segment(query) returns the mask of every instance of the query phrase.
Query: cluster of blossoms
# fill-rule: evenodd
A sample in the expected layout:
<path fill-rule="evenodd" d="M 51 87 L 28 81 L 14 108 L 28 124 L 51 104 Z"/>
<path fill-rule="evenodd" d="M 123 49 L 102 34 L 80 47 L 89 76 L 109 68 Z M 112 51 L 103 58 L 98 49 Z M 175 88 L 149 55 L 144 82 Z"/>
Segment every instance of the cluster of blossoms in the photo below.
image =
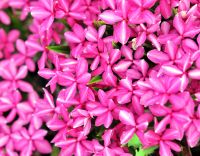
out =
<path fill-rule="evenodd" d="M 35 151 L 45 154 L 51 153 L 53 145 L 61 150 L 59 156 L 88 156 L 92 155 L 99 156 L 132 156 L 128 144 L 136 134 L 145 150 L 155 145 L 160 156 L 169 156 L 182 151 L 185 144 L 191 148 L 199 145 L 200 133 L 200 46 L 200 0 L 194 0 L 0 0 L 0 7 L 0 126 L 0 156 L 32 156 Z M 16 18 L 22 23 L 28 20 L 28 26 L 24 25 L 28 35 L 23 39 L 23 31 L 11 28 Z M 36 73 L 47 81 L 43 90 L 44 96 L 38 90 L 39 84 L 35 84 L 32 75 Z M 56 134 L 50 141 L 47 136 L 48 131 Z"/>

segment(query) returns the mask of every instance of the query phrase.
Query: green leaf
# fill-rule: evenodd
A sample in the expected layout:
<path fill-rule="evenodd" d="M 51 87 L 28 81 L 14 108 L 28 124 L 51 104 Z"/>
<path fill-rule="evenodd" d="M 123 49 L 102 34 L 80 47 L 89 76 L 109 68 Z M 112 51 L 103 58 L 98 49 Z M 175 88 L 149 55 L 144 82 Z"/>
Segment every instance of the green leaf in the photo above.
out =
<path fill-rule="evenodd" d="M 116 42 L 112 41 L 112 46 L 115 48 L 119 48 Z"/>
<path fill-rule="evenodd" d="M 88 84 L 90 85 L 96 83 L 97 83 L 101 81 L 102 81 L 102 77 L 100 76 L 96 76 L 94 77 L 90 80 Z"/>
<path fill-rule="evenodd" d="M 178 9 L 177 8 L 173 8 L 172 11 L 175 16 L 178 12 Z"/>
<path fill-rule="evenodd" d="M 58 156 L 59 154 L 59 148 L 54 146 L 52 151 L 51 156 Z"/>
<path fill-rule="evenodd" d="M 145 156 L 144 150 L 140 147 L 138 151 L 137 149 L 136 152 L 135 156 Z"/>
<path fill-rule="evenodd" d="M 142 145 L 137 135 L 135 133 L 134 136 L 132 138 L 128 143 L 128 147 L 133 146 L 134 148 L 138 148 L 142 146 Z"/>
<path fill-rule="evenodd" d="M 146 149 L 143 149 L 146 156 L 147 155 L 153 154 L 158 147 L 157 146 L 153 146 Z"/>
<path fill-rule="evenodd" d="M 159 147 L 155 146 L 153 146 L 146 149 L 142 149 L 144 148 L 140 147 L 139 150 L 136 150 L 136 156 L 149 156 L 149 155 L 154 153 L 154 151 Z"/>
<path fill-rule="evenodd" d="M 98 28 L 101 26 L 106 24 L 104 21 L 100 20 L 96 21 L 98 20 L 96 20 L 93 22 L 95 27 Z"/>
<path fill-rule="evenodd" d="M 70 52 L 70 50 L 68 46 L 64 46 L 57 45 L 53 46 L 47 46 L 47 49 L 51 50 L 58 53 L 69 54 Z"/>

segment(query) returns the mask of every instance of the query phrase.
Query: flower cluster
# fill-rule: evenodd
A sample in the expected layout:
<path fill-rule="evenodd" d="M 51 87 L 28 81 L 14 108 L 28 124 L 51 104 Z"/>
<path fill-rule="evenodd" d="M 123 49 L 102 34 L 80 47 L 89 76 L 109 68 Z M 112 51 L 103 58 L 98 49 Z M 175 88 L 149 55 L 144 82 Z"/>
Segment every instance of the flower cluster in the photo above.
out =
<path fill-rule="evenodd" d="M 186 155 L 191 152 L 183 150 L 186 145 L 188 149 L 199 145 L 200 133 L 200 82 L 200 0 L 194 0 L 4 0 L 0 4 L 0 65 L 0 155 L 11 156 L 31 156 L 36 151 L 43 153 L 51 153 L 52 148 L 50 142 L 61 150 L 59 156 L 87 156 L 91 155 L 100 156 L 130 156 L 138 153 L 131 151 L 129 144 L 136 135 L 139 139 L 144 150 L 154 147 L 160 156 L 171 156 L 175 153 L 182 152 Z M 43 89 L 44 97 L 41 96 L 40 84 L 34 83 L 33 73 L 37 73 L 41 77 L 45 79 L 45 85 Z M 56 133 L 52 140 L 46 137 L 48 131 Z M 13 28 L 13 24 L 20 24 L 23 20 L 26 24 Z M 17 17 L 20 22 L 15 22 Z M 43 123 L 48 129 L 44 128 Z"/>

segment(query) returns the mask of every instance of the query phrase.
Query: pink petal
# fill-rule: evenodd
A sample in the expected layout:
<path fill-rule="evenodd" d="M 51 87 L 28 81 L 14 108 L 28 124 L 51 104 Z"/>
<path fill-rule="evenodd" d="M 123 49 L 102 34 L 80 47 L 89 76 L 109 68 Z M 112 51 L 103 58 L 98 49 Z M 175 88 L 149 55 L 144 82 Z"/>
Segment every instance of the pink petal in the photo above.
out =
<path fill-rule="evenodd" d="M 128 78 L 120 80 L 120 86 L 121 86 L 129 90 L 130 91 L 132 91 L 132 81 Z"/>
<path fill-rule="evenodd" d="M 57 119 L 54 119 L 50 120 L 48 123 L 47 121 L 47 125 L 46 123 L 47 127 L 53 131 L 57 131 L 65 127 L 67 125 L 61 120 Z M 48 113 L 50 112 L 46 112 L 46 114 Z"/>
<path fill-rule="evenodd" d="M 44 98 L 47 100 L 48 104 L 52 107 L 50 108 L 55 108 L 53 100 L 53 96 L 45 89 L 43 89 L 44 93 Z"/>
<path fill-rule="evenodd" d="M 14 8 L 21 9 L 25 3 L 23 0 L 17 0 L 19 1 L 11 0 L 9 2 L 9 5 Z"/>
<path fill-rule="evenodd" d="M 86 31 L 86 36 L 85 36 L 88 41 L 92 42 L 96 42 L 97 40 L 97 33 L 96 29 L 95 29 L 92 27 L 88 27 Z"/>
<path fill-rule="evenodd" d="M 164 131 L 165 130 L 167 125 L 170 123 L 171 117 L 168 115 L 163 118 L 165 119 L 162 119 L 159 123 L 155 125 L 155 131 L 156 133 L 160 133 Z"/>
<path fill-rule="evenodd" d="M 162 139 L 167 140 L 173 140 L 177 138 L 178 135 L 179 137 L 178 133 L 179 135 L 178 130 L 174 129 L 168 129 L 166 130 L 165 131 L 163 135 L 162 134 Z"/>
<path fill-rule="evenodd" d="M 143 5 L 141 5 L 145 8 L 149 8 L 153 7 L 153 6 L 156 2 L 158 0 L 145 0 L 147 1 L 143 1 Z"/>
<path fill-rule="evenodd" d="M 28 72 L 28 70 L 26 66 L 21 66 L 19 69 L 17 74 L 15 78 L 18 79 L 22 79 L 26 77 Z"/>
<path fill-rule="evenodd" d="M 79 43 L 82 41 L 72 32 L 69 31 L 64 33 L 65 38 L 68 42 L 75 43 Z"/>
<path fill-rule="evenodd" d="M 161 29 L 163 33 L 164 34 L 168 34 L 170 30 L 170 24 L 168 22 L 164 21 L 164 23 L 163 21 L 161 25 Z M 165 0 L 161 0 L 164 2 L 165 2 Z M 161 2 L 160 1 L 160 3 L 161 3 Z M 170 9 L 170 11 L 171 11 L 171 10 Z"/>
<path fill-rule="evenodd" d="M 160 0 L 160 11 L 162 15 L 165 19 L 168 19 L 172 14 L 172 12 L 171 9 L 172 11 L 171 7 L 170 2 L 169 4 L 167 0 Z"/>
<path fill-rule="evenodd" d="M 187 142 L 190 147 L 192 148 L 196 146 L 199 140 L 199 136 L 200 136 L 198 131 L 196 131 L 196 129 L 192 124 L 188 129 L 186 133 L 187 138 Z"/>
<path fill-rule="evenodd" d="M 28 83 L 24 81 L 18 81 L 17 84 L 20 89 L 21 90 L 25 92 L 33 92 L 33 87 Z"/>
<path fill-rule="evenodd" d="M 122 21 L 116 25 L 115 29 L 113 30 L 115 30 L 114 34 L 115 32 L 115 37 L 117 41 L 118 41 L 123 45 L 127 43 L 130 36 L 130 30 L 126 22 L 127 21 L 122 20 L 124 21 Z"/>
<path fill-rule="evenodd" d="M 110 111 L 106 113 L 106 117 L 107 116 L 104 122 L 105 128 L 110 128 L 108 127 L 112 124 L 113 118 L 113 117 Z"/>
<path fill-rule="evenodd" d="M 34 50 L 39 51 L 43 51 L 44 50 L 42 46 L 38 43 L 35 41 L 27 40 L 25 43 L 27 47 L 28 47 Z M 44 56 L 45 51 L 43 54 Z"/>
<path fill-rule="evenodd" d="M 166 47 L 165 50 L 169 55 L 172 60 L 174 60 L 176 56 L 177 51 L 177 47 L 174 42 L 170 41 L 167 41 Z"/>
<path fill-rule="evenodd" d="M 142 45 L 146 40 L 146 32 L 141 32 L 143 33 L 140 33 L 138 37 L 136 39 L 136 46 L 138 47 Z"/>
<path fill-rule="evenodd" d="M 135 126 L 135 121 L 134 117 L 132 113 L 125 110 L 120 110 L 119 113 L 119 120 L 124 124 L 128 125 Z"/>
<path fill-rule="evenodd" d="M 181 147 L 177 144 L 173 142 L 169 141 L 165 141 L 166 144 L 173 150 L 177 152 L 180 152 L 181 151 Z"/>
<path fill-rule="evenodd" d="M 0 20 L 3 24 L 8 25 L 11 23 L 9 16 L 4 12 L 2 11 L 0 11 Z"/>
<path fill-rule="evenodd" d="M 56 73 L 51 70 L 47 68 L 45 68 L 40 70 L 39 69 L 38 73 L 40 76 L 46 79 L 49 79 L 55 75 L 55 74 Z"/>
<path fill-rule="evenodd" d="M 186 105 L 185 100 L 181 97 L 177 95 L 171 95 L 169 99 L 169 100 L 173 106 L 173 108 L 175 108 L 177 110 L 181 109 Z"/>
<path fill-rule="evenodd" d="M 26 59 L 25 62 L 28 69 L 32 72 L 36 71 L 35 70 L 35 62 L 31 59 Z"/>
<path fill-rule="evenodd" d="M 104 107 L 99 107 L 98 105 L 98 107 L 90 111 L 90 113 L 93 117 L 93 114 L 95 116 L 99 116 L 107 112 L 108 110 L 108 109 Z"/>
<path fill-rule="evenodd" d="M 50 29 L 51 25 L 53 24 L 54 18 L 53 16 L 50 16 L 44 20 L 40 27 L 40 29 L 42 32 Z"/>
<path fill-rule="evenodd" d="M 182 71 L 175 66 L 173 65 L 163 65 L 162 68 L 163 72 L 167 75 L 172 76 L 177 76 L 182 74 Z"/>
<path fill-rule="evenodd" d="M 192 69 L 194 70 L 190 70 L 188 73 L 188 75 L 190 78 L 200 80 L 200 70 L 198 69 Z"/>
<path fill-rule="evenodd" d="M 184 30 L 184 22 L 182 18 L 178 13 L 174 18 L 173 23 L 173 25 L 179 33 L 179 34 L 183 34 Z"/>
<path fill-rule="evenodd" d="M 124 45 L 123 45 L 121 49 L 122 53 L 123 56 L 124 54 L 125 58 L 127 58 L 128 60 L 132 60 L 133 59 L 132 52 L 132 51 L 128 46 Z"/>
<path fill-rule="evenodd" d="M 100 19 L 101 19 L 107 23 L 108 24 L 113 24 L 117 22 L 122 21 L 122 17 L 121 17 L 117 15 L 116 14 L 115 12 L 108 10 L 109 11 L 104 11 L 103 13 L 99 15 Z"/>
<path fill-rule="evenodd" d="M 103 79 L 105 83 L 109 85 L 116 86 L 117 79 L 115 75 L 113 73 L 110 66 L 108 66 L 105 71 L 103 75 Z"/>
<path fill-rule="evenodd" d="M 102 38 L 106 30 L 106 25 L 104 25 L 100 27 L 98 31 L 98 38 Z"/>
<path fill-rule="evenodd" d="M 128 143 L 128 142 L 133 136 L 135 132 L 135 128 L 131 128 L 131 129 L 124 131 L 120 137 L 120 142 L 121 144 L 125 144 Z"/>
<path fill-rule="evenodd" d="M 39 140 L 44 137 L 47 133 L 47 131 L 45 130 L 39 129 L 41 130 L 37 130 L 32 136 L 32 139 L 37 140 L 35 139 L 39 139 Z"/>
<path fill-rule="evenodd" d="M 129 15 L 129 21 L 134 24 L 139 24 L 141 21 L 140 17 L 141 19 L 141 10 L 142 12 L 141 8 L 135 8 L 134 11 L 133 9 Z M 133 0 L 136 2 L 138 1 Z"/>
<path fill-rule="evenodd" d="M 166 144 L 162 141 L 161 140 L 160 145 L 159 154 L 163 156 L 173 156 L 173 155 L 168 145 Z"/>
<path fill-rule="evenodd" d="M 114 10 L 115 8 L 115 0 L 107 0 L 105 1 L 110 8 Z"/>
<path fill-rule="evenodd" d="M 89 82 L 91 78 L 91 74 L 90 73 L 86 73 L 84 74 L 79 77 L 78 76 L 77 82 L 81 84 L 85 84 Z"/>
<path fill-rule="evenodd" d="M 7 136 L 1 136 L 0 139 L 0 147 L 2 147 L 6 145 L 6 144 L 9 140 L 9 136 L 5 135 Z"/>
<path fill-rule="evenodd" d="M 108 98 L 106 94 L 103 90 L 100 89 L 98 92 L 98 97 L 102 105 L 107 106 L 107 102 Z"/>
<path fill-rule="evenodd" d="M 123 72 L 127 71 L 127 70 L 130 66 L 132 63 L 131 61 L 126 61 L 122 60 L 120 61 L 116 64 L 113 66 L 113 70 L 116 72 Z"/>
<path fill-rule="evenodd" d="M 149 39 L 147 40 L 150 40 L 152 42 L 153 46 L 157 48 L 158 52 L 159 51 L 161 50 L 161 46 L 156 35 L 154 34 L 149 34 L 147 38 Z"/>
<path fill-rule="evenodd" d="M 76 128 L 81 126 L 85 124 L 84 123 L 85 117 L 79 117 L 75 119 L 73 124 L 73 128 Z"/>
<path fill-rule="evenodd" d="M 165 106 L 159 105 L 152 105 L 151 107 L 150 105 L 150 110 L 152 113 L 154 115 L 158 117 L 159 116 L 166 116 L 168 114 L 169 108 L 168 110 Z"/>
<path fill-rule="evenodd" d="M 169 61 L 169 59 L 168 55 L 164 53 L 157 50 L 152 50 L 147 53 L 147 57 L 153 62 L 157 64 L 165 63 L 165 62 Z"/>
<path fill-rule="evenodd" d="M 145 12 L 144 10 L 142 14 L 143 16 L 142 15 L 143 19 L 147 22 L 145 23 L 151 24 L 155 24 L 156 20 L 156 18 L 154 14 L 148 10 L 145 10 Z"/>
<path fill-rule="evenodd" d="M 65 92 L 66 94 L 65 101 L 67 101 L 74 97 L 76 93 L 76 83 L 73 84 L 69 87 L 67 88 Z"/>
<path fill-rule="evenodd" d="M 92 63 L 90 67 L 91 70 L 95 70 L 98 66 L 100 61 L 100 56 L 97 56 Z"/>
<path fill-rule="evenodd" d="M 43 8 L 39 7 L 32 7 L 30 8 L 31 12 L 31 15 L 35 18 L 41 20 L 48 18 L 51 14 L 52 13 Z"/>
<path fill-rule="evenodd" d="M 18 51 L 24 54 L 26 53 L 26 47 L 24 41 L 20 39 L 19 38 L 16 42 L 16 47 Z"/>
<path fill-rule="evenodd" d="M 165 92 L 165 90 L 166 90 L 164 85 L 159 79 L 155 78 L 149 78 L 150 85 L 152 86 L 152 90 L 153 89 L 160 92 Z"/>
<path fill-rule="evenodd" d="M 157 144 L 160 139 L 160 136 L 153 131 L 151 130 L 150 130 L 144 134 L 145 139 L 147 142 L 148 145 L 149 143 L 152 144 L 150 143 Z"/>
<path fill-rule="evenodd" d="M 48 141 L 44 140 L 36 140 L 35 139 L 34 144 L 37 150 L 41 153 L 46 154 L 51 153 L 52 149 L 51 146 Z"/>
<path fill-rule="evenodd" d="M 77 77 L 87 72 L 88 70 L 88 63 L 84 58 L 80 58 L 78 61 L 78 63 L 76 67 L 76 73 Z"/>
<path fill-rule="evenodd" d="M 132 0 L 130 1 L 139 6 L 142 6 L 143 5 L 143 1 L 141 0 L 136 0 L 138 1 Z"/>

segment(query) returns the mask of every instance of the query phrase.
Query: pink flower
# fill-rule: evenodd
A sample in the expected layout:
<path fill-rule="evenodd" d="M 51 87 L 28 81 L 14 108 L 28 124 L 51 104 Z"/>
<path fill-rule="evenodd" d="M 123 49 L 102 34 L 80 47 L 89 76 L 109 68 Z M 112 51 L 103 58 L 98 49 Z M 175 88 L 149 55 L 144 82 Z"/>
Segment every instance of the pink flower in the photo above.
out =
<path fill-rule="evenodd" d="M 78 24 L 74 24 L 72 28 L 73 31 L 68 31 L 64 33 L 65 39 L 69 42 L 71 47 L 73 48 L 71 54 L 73 57 L 77 58 L 81 56 L 82 51 L 84 47 L 85 39 L 85 32 L 82 26 Z"/>
<path fill-rule="evenodd" d="M 9 16 L 7 14 L 3 9 L 7 8 L 8 6 L 8 1 L 6 0 L 1 2 L 0 3 L 0 22 L 1 22 L 6 25 L 10 25 L 11 21 Z"/>
<path fill-rule="evenodd" d="M 149 78 L 150 79 L 146 81 L 148 82 L 139 81 L 137 82 L 140 89 L 144 91 L 141 95 L 140 103 L 145 105 L 145 106 L 157 104 L 164 105 L 169 100 L 170 96 L 176 95 L 179 91 L 181 82 L 180 82 L 179 78 L 177 78 L 166 76 L 164 76 L 159 78 L 155 77 Z M 173 83 L 173 85 L 170 84 Z"/>
<path fill-rule="evenodd" d="M 171 41 L 167 41 L 165 48 L 165 51 L 164 52 L 156 50 L 152 50 L 147 53 L 147 57 L 153 62 L 157 64 L 176 64 L 183 55 L 182 50 L 177 47 L 176 44 Z"/>
<path fill-rule="evenodd" d="M 190 122 L 190 115 L 187 111 L 186 109 L 188 109 L 192 104 L 192 103 L 188 101 L 190 100 L 187 93 L 182 93 L 178 95 L 172 95 L 170 98 L 170 103 L 172 104 L 171 108 L 169 107 L 158 105 L 156 105 L 150 106 L 150 110 L 154 116 L 161 117 L 163 117 L 158 123 L 156 119 L 155 120 L 155 131 L 156 133 L 160 133 L 164 131 L 169 123 L 170 125 L 170 127 L 173 128 L 177 129 L 179 132 L 179 136 L 178 134 L 177 139 L 181 140 L 182 139 L 184 134 L 184 130 Z M 180 102 L 177 102 L 178 101 Z"/>
<path fill-rule="evenodd" d="M 158 28 L 159 30 L 159 22 L 157 22 L 157 23 L 146 26 L 144 24 L 140 24 L 140 26 L 138 28 L 138 35 L 136 39 L 136 48 L 142 45 L 146 40 L 147 38 L 151 43 L 152 41 L 152 45 L 154 45 L 157 49 L 159 52 L 161 49 L 161 48 L 160 44 L 157 39 L 157 36 L 153 33 L 157 31 Z"/>
<path fill-rule="evenodd" d="M 200 108 L 199 104 L 200 98 L 200 89 L 199 85 L 200 73 L 200 9 L 199 0 L 88 0 L 2 0 L 0 4 L 0 25 L 4 28 L 0 28 L 0 75 L 1 79 L 0 86 L 0 156 L 31 156 L 37 151 L 42 154 L 50 154 L 52 149 L 51 144 L 60 148 L 60 156 L 74 155 L 79 156 L 113 156 L 118 155 L 131 156 L 129 142 L 136 134 L 142 144 L 141 148 L 148 148 L 152 146 L 158 146 L 160 156 L 173 156 L 172 151 L 181 152 L 180 146 L 185 146 L 183 138 L 186 138 L 187 145 L 192 148 L 197 146 L 200 136 Z M 27 23 L 24 31 L 26 40 L 20 38 L 19 31 L 11 28 L 21 26 L 17 18 Z M 36 81 L 31 76 L 37 72 L 45 81 L 40 84 Z M 52 140 L 49 140 L 48 132 L 54 135 Z M 40 88 L 45 85 L 43 97 Z M 41 129 L 45 125 L 47 130 Z M 26 18 L 29 13 L 32 17 Z M 69 51 L 65 49 L 66 45 Z"/>
<path fill-rule="evenodd" d="M 95 20 L 97 20 L 98 16 L 98 15 L 100 12 L 98 5 L 99 5 L 98 2 L 99 1 L 84 0 L 85 4 L 84 6 L 83 4 L 83 9 L 86 17 L 84 21 L 85 24 L 88 25 L 92 25 Z"/>
<path fill-rule="evenodd" d="M 180 152 L 181 150 L 180 146 L 176 143 L 173 142 L 174 138 L 175 140 L 177 135 L 178 135 L 178 131 L 175 129 L 166 129 L 163 134 L 158 134 L 151 130 L 149 130 L 149 131 L 145 133 L 145 137 L 148 145 L 153 146 L 159 144 L 159 154 L 163 156 L 171 156 L 173 155 L 171 151 L 172 150 L 177 151 L 175 152 Z"/>
<path fill-rule="evenodd" d="M 73 155 L 73 154 L 77 156 L 81 156 L 82 154 L 82 153 L 86 154 L 86 155 L 90 153 L 91 150 L 92 152 L 92 145 L 90 141 L 86 140 L 86 138 L 82 133 L 78 132 L 75 133 L 79 133 L 75 135 L 77 136 L 75 136 L 70 138 L 68 138 L 64 140 L 60 140 L 59 142 L 55 143 L 55 145 L 62 148 L 61 152 L 60 153 L 61 156 L 69 155 Z"/>
<path fill-rule="evenodd" d="M 55 70 L 51 70 L 47 68 L 40 69 L 38 72 L 38 74 L 42 77 L 46 79 L 50 79 L 47 85 L 46 84 L 46 88 L 48 86 L 50 86 L 51 92 L 54 92 L 56 88 L 56 84 L 57 84 L 59 80 L 59 76 L 63 73 L 62 72 L 60 69 L 60 64 L 58 56 L 55 56 L 55 62 L 54 60 Z"/>
<path fill-rule="evenodd" d="M 171 33 L 163 35 L 161 35 L 158 37 L 158 41 L 163 44 L 166 44 L 168 40 L 171 40 L 175 42 L 176 43 L 181 43 L 182 40 L 187 37 L 189 38 L 193 38 L 194 36 L 200 32 L 200 26 L 199 28 L 198 23 L 195 19 L 197 18 L 194 16 L 195 17 L 191 16 L 189 17 L 191 18 L 187 18 L 185 22 L 181 15 L 182 14 L 178 14 L 174 17 L 173 22 L 173 27 L 174 27 L 176 31 L 171 32 Z"/>
<path fill-rule="evenodd" d="M 10 90 L 14 90 L 19 88 L 21 91 L 28 92 L 32 92 L 33 90 L 32 86 L 27 82 L 22 80 L 23 79 L 26 77 L 28 70 L 26 66 L 22 66 L 18 69 L 16 65 L 16 64 L 12 58 L 11 60 L 5 61 L 5 63 L 4 64 L 0 66 L 0 76 L 4 79 L 1 83 L 1 89 L 5 89 L 9 88 Z M 6 65 L 8 69 L 5 68 Z"/>
<path fill-rule="evenodd" d="M 41 20 L 42 22 L 41 27 L 40 25 L 40 30 L 43 31 L 48 30 L 51 26 L 54 20 L 55 13 L 54 10 L 54 2 L 55 4 L 54 0 L 41 0 L 34 5 L 30 7 L 30 11 L 32 16 L 38 20 Z"/>
<path fill-rule="evenodd" d="M 52 118 L 55 115 L 57 115 L 53 113 L 58 112 L 59 112 L 59 108 L 56 108 L 56 106 L 54 104 L 53 98 L 51 94 L 45 89 L 43 89 L 44 91 L 44 100 L 39 100 L 38 103 L 40 104 L 37 104 L 36 109 L 37 107 L 36 111 L 36 115 L 39 116 L 46 117 L 48 119 Z"/>
<path fill-rule="evenodd" d="M 99 15 L 100 19 L 101 19 L 108 24 L 112 24 L 114 27 L 114 35 L 115 41 L 117 41 L 121 43 L 121 44 L 125 44 L 127 43 L 130 36 L 131 31 L 128 25 L 128 20 L 129 22 L 128 16 L 129 6 L 127 1 L 123 0 L 119 2 L 119 8 L 115 10 L 109 10 L 105 11 L 101 14 Z"/>
<path fill-rule="evenodd" d="M 24 156 L 31 155 L 34 150 L 41 152 L 39 153 L 47 154 L 51 152 L 52 150 L 52 149 L 48 141 L 44 139 L 44 137 L 47 133 L 47 131 L 41 129 L 37 130 L 35 129 L 31 126 L 29 126 L 28 130 L 25 128 L 23 128 L 17 133 L 13 136 L 16 139 L 17 143 L 16 148 L 21 151 L 20 154 L 20 155 Z"/>
<path fill-rule="evenodd" d="M 121 144 L 125 144 L 129 142 L 128 141 L 132 138 L 135 133 L 137 134 L 137 133 L 139 134 L 138 137 L 139 135 L 140 137 L 140 133 L 145 131 L 147 128 L 149 123 L 152 119 L 151 115 L 149 114 L 145 114 L 145 113 L 139 117 L 138 117 L 136 121 L 133 115 L 130 111 L 123 110 L 119 110 L 119 120 L 125 125 L 127 126 L 124 129 L 124 130 L 121 135 L 120 140 Z"/>
<path fill-rule="evenodd" d="M 1 129 L 0 134 L 1 139 L 0 140 L 0 146 L 1 148 L 5 148 L 6 153 L 9 154 L 14 154 L 16 155 L 15 151 L 14 153 L 15 148 L 14 143 L 15 143 L 13 138 L 12 136 L 13 132 L 12 128 L 11 128 L 5 124 L 2 123 L 0 126 Z"/>
<path fill-rule="evenodd" d="M 129 17 L 130 23 L 135 24 L 139 24 L 147 22 L 145 23 L 150 24 L 155 24 L 156 20 L 156 18 L 154 14 L 150 11 L 148 10 L 152 7 L 153 7 L 157 0 L 153 0 L 145 1 L 139 0 L 137 1 L 131 0 L 132 4 L 133 5 L 129 14 Z"/>
<path fill-rule="evenodd" d="M 14 91 L 9 92 L 8 95 L 0 97 L 1 108 L 1 112 L 5 112 L 10 111 L 6 118 L 7 123 L 8 122 L 12 122 L 15 118 L 17 115 L 22 119 L 25 121 L 26 121 L 26 114 L 31 112 L 32 110 L 31 106 L 26 102 L 24 101 L 25 102 L 20 101 L 22 100 L 22 97 L 19 91 L 14 90 Z"/>
<path fill-rule="evenodd" d="M 58 9 L 56 11 L 56 18 L 66 18 L 68 23 L 69 23 L 70 26 L 74 25 L 76 22 L 76 20 L 85 20 L 86 18 L 86 16 L 84 12 L 82 11 L 84 11 L 83 7 L 80 7 L 84 4 L 83 2 L 79 0 L 69 1 L 58 0 Z"/>
<path fill-rule="evenodd" d="M 19 0 L 17 1 L 13 0 L 9 0 L 9 6 L 13 7 L 11 8 L 20 9 L 21 11 L 20 18 L 21 20 L 25 20 L 28 15 L 29 11 L 29 6 L 30 8 L 29 2 L 30 4 L 29 0 Z"/>
<path fill-rule="evenodd" d="M 195 147 L 197 144 L 199 140 L 200 134 L 200 128 L 199 130 L 198 125 L 200 121 L 199 118 L 200 120 L 200 108 L 198 105 L 197 109 L 198 110 L 194 112 L 194 105 L 192 106 L 191 104 L 187 109 L 190 114 L 189 113 L 190 117 L 190 122 L 187 126 L 186 128 L 185 126 L 185 133 L 188 145 L 191 147 Z"/>
<path fill-rule="evenodd" d="M 99 102 L 92 103 L 88 103 L 87 108 L 88 106 L 89 113 L 93 116 L 97 116 L 97 118 L 95 122 L 95 125 L 98 126 L 103 125 L 107 128 L 109 128 L 112 123 L 113 119 L 113 116 L 116 110 L 116 105 L 112 99 L 109 99 L 109 98 L 103 90 L 99 90 L 98 93 L 98 97 L 100 102 L 98 103 Z"/>
<path fill-rule="evenodd" d="M 90 80 L 91 79 L 91 75 L 92 74 L 88 73 L 88 65 L 87 61 L 83 58 L 79 58 L 77 64 L 75 71 L 75 73 L 73 74 L 69 72 L 68 72 L 61 74 L 61 77 L 59 82 L 63 85 L 68 87 L 67 88 L 65 92 L 65 101 L 67 101 L 71 99 L 76 95 L 78 89 L 82 94 L 87 88 L 87 84 Z"/>
<path fill-rule="evenodd" d="M 104 141 L 104 146 L 103 146 L 96 140 L 92 140 L 92 142 L 94 146 L 94 152 L 95 156 L 105 155 L 109 155 L 108 154 L 112 156 L 117 155 L 129 156 L 129 154 L 124 152 L 123 149 L 114 145 L 113 144 L 111 140 L 114 134 L 113 135 L 114 131 L 111 129 L 105 131 L 102 137 Z"/>
<path fill-rule="evenodd" d="M 84 135 L 85 135 L 89 134 L 91 127 L 91 121 L 92 117 L 88 111 L 80 109 L 75 109 L 77 110 L 73 110 L 70 114 L 70 116 L 72 116 L 74 120 L 73 124 L 73 128 L 76 128 L 82 126 L 84 127 L 84 131 L 83 129 Z"/>
<path fill-rule="evenodd" d="M 18 39 L 16 43 L 17 51 L 18 49 L 19 53 L 14 55 L 13 58 L 14 56 L 17 65 L 19 66 L 25 64 L 29 70 L 33 72 L 34 70 L 35 72 L 35 62 L 33 61 L 33 57 L 36 53 L 36 52 L 28 50 L 27 45 L 26 47 L 25 42 L 19 39 Z"/>
<path fill-rule="evenodd" d="M 10 31 L 7 35 L 5 31 L 5 30 L 1 28 L 0 31 L 0 58 L 6 57 L 4 58 L 10 58 L 12 51 L 13 53 L 15 49 L 13 43 L 14 45 L 14 42 L 19 38 L 20 32 L 18 30 L 14 30 Z"/>

